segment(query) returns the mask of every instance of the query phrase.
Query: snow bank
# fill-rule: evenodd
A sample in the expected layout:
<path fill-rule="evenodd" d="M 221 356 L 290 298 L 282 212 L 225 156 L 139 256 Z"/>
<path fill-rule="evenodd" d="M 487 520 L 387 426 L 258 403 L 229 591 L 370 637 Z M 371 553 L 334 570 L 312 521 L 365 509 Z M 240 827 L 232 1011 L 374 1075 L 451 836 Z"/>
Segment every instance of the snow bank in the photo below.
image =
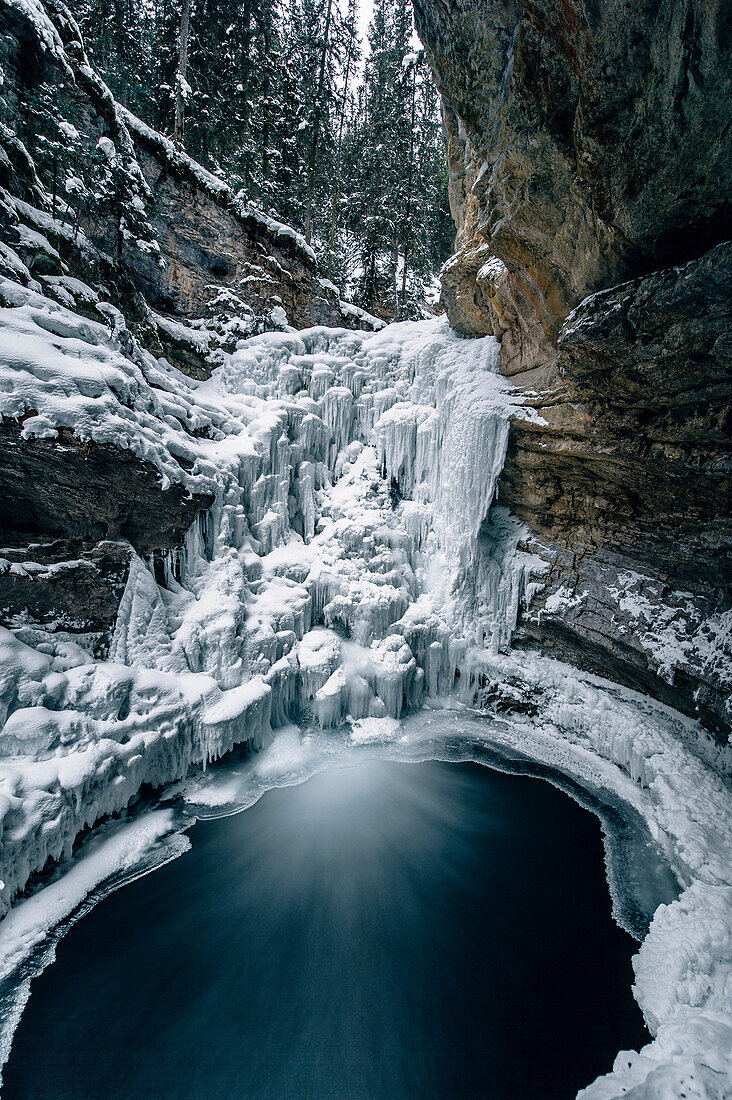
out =
<path fill-rule="evenodd" d="M 15 1029 L 30 994 L 31 980 L 54 959 L 56 942 L 71 921 L 84 913 L 90 899 L 100 887 L 107 891 L 183 853 L 190 846 L 187 838 L 175 830 L 175 820 L 172 811 L 163 808 L 109 828 L 99 836 L 91 839 L 61 877 L 19 904 L 0 923 L 0 979 L 7 985 L 14 979 L 16 985 L 6 992 L 0 1007 L 0 1066 L 7 1061 Z"/>
<path fill-rule="evenodd" d="M 54 58 L 70 75 L 70 71 L 61 39 L 56 28 L 50 19 L 43 5 L 37 0 L 7 0 L 8 5 L 23 14 L 31 23 L 43 50 L 47 50 Z"/>
<path fill-rule="evenodd" d="M 152 812 L 125 823 L 90 845 L 60 879 L 21 903 L 0 923 L 0 980 L 4 980 L 15 971 L 20 963 L 46 938 L 56 925 L 74 912 L 94 889 L 117 872 L 132 870 L 143 855 L 148 853 L 152 845 L 171 834 L 174 828 L 174 817 L 172 811 L 164 809 Z"/>

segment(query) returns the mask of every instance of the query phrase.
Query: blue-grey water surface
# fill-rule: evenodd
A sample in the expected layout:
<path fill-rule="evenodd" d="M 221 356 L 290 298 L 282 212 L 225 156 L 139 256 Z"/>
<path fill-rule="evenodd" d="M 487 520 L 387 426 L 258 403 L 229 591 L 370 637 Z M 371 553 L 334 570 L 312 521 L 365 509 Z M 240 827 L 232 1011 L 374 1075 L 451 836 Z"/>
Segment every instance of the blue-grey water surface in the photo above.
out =
<path fill-rule="evenodd" d="M 477 764 L 369 762 L 324 772 L 298 786 L 272 790 L 247 812 L 195 824 L 185 856 L 107 897 L 59 942 L 56 961 L 35 982 L 4 1073 L 3 1100 L 47 1098 L 348 1098 L 565 1098 L 611 1067 L 616 1051 L 649 1041 L 639 1009 L 631 997 L 633 939 L 612 922 L 599 821 L 560 791 L 537 779 L 503 774 Z"/>

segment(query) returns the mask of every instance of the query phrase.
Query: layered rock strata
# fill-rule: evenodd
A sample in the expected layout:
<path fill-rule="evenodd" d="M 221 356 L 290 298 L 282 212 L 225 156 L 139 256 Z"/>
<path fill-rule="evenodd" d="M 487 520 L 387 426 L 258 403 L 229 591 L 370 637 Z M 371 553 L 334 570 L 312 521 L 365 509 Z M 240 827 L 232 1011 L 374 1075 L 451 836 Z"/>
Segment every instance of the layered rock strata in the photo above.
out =
<path fill-rule="evenodd" d="M 471 337 L 491 332 L 501 339 L 501 370 L 532 398 L 541 420 L 513 424 L 498 498 L 527 523 L 551 563 L 549 584 L 522 623 L 521 639 L 640 688 L 704 720 L 725 737 L 732 721 L 729 703 L 732 587 L 730 564 L 730 284 L 731 82 L 729 17 L 720 3 L 602 4 L 524 0 L 414 0 L 417 24 L 444 99 L 457 252 L 443 270 L 443 300 L 453 327 Z"/>

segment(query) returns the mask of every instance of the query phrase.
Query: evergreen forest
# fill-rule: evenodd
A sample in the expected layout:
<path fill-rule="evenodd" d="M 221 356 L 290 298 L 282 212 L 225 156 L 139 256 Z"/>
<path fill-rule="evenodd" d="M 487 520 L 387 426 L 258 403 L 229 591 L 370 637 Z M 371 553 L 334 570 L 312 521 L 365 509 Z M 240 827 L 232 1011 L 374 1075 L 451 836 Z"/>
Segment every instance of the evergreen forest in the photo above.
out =
<path fill-rule="evenodd" d="M 115 97 L 149 125 L 173 138 L 180 148 L 224 180 L 242 198 L 300 231 L 318 254 L 323 271 L 347 299 L 388 319 L 424 316 L 437 271 L 451 253 L 454 233 L 448 204 L 444 133 L 432 75 L 414 35 L 411 0 L 376 0 L 365 42 L 359 39 L 359 0 L 106 0 L 73 0 L 72 9 L 83 33 L 92 62 L 103 75 Z"/>

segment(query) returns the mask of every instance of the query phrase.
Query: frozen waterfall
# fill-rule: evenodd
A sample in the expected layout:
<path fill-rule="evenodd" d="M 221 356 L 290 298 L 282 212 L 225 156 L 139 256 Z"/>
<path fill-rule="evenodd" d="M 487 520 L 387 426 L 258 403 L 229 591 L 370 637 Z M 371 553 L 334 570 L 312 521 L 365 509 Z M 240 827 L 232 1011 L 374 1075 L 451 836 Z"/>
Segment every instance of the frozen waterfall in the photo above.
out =
<path fill-rule="evenodd" d="M 104 329 L 57 307 L 46 317 L 36 296 L 26 294 L 12 315 L 25 340 L 24 386 L 39 415 L 28 430 L 47 435 L 54 424 L 74 424 L 93 438 L 117 442 L 157 465 L 165 483 L 178 479 L 192 490 L 213 492 L 214 504 L 193 523 L 182 548 L 142 560 L 134 554 L 107 660 L 95 660 L 79 638 L 26 625 L 2 633 L 4 730 L 0 736 L 0 792 L 6 873 L 0 903 L 5 909 L 36 869 L 69 855 L 78 832 L 127 804 L 143 784 L 159 786 L 223 755 L 236 744 L 262 745 L 276 727 L 308 713 L 325 729 L 351 719 L 398 718 L 429 695 L 450 693 L 457 682 L 462 700 L 473 703 L 483 681 L 480 656 L 507 648 L 521 601 L 545 567 L 541 559 L 518 551 L 519 525 L 491 509 L 505 456 L 510 415 L 531 416 L 497 372 L 498 344 L 494 339 L 462 340 L 441 320 L 393 325 L 376 334 L 318 328 L 302 332 L 270 333 L 244 341 L 205 382 L 196 383 L 139 350 L 131 360 L 119 352 Z M 42 362 L 49 331 L 55 336 L 52 370 Z M 78 350 L 89 346 L 89 369 Z"/>
<path fill-rule="evenodd" d="M 431 697 L 476 706 L 495 699 L 520 704 L 513 719 L 490 727 L 516 748 L 622 797 L 644 815 L 685 889 L 679 901 L 660 909 L 638 959 L 638 996 L 659 1040 L 587 1091 L 596 1100 L 616 1095 L 616 1077 L 632 1087 L 651 1071 L 674 1083 L 699 1052 L 719 1060 L 709 1074 L 723 1073 L 730 929 L 729 794 L 694 752 L 695 724 L 646 699 L 534 654 L 508 652 L 519 610 L 541 583 L 548 565 L 528 547 L 527 532 L 496 497 L 512 417 L 536 417 L 497 372 L 497 344 L 493 339 L 462 340 L 441 320 L 393 325 L 375 334 L 322 328 L 262 335 L 243 342 L 204 382 L 196 382 L 135 346 L 129 356 L 109 330 L 15 284 L 3 290 L 15 302 L 3 331 L 8 366 L 0 366 L 0 412 L 13 417 L 32 407 L 23 429 L 28 436 L 53 437 L 65 426 L 83 440 L 115 444 L 157 467 L 162 482 L 212 496 L 212 507 L 198 515 L 180 548 L 143 560 L 134 553 L 106 661 L 96 658 L 86 638 L 19 621 L 0 631 L 0 833 L 3 872 L 0 912 L 5 912 L 39 869 L 68 859 L 86 828 L 128 807 L 143 786 L 162 787 L 240 746 L 260 749 L 256 774 L 287 783 L 307 762 L 307 739 L 287 723 L 322 729 L 321 745 L 349 735 L 355 746 L 407 738 L 402 717 Z M 4 924 L 3 972 L 6 976 L 59 918 L 110 872 L 134 864 L 147 843 L 173 829 L 170 811 L 160 810 L 124 827 L 113 855 L 81 866 L 67 898 L 59 881 L 46 889 L 51 909 L 35 916 L 19 905 Z"/>

